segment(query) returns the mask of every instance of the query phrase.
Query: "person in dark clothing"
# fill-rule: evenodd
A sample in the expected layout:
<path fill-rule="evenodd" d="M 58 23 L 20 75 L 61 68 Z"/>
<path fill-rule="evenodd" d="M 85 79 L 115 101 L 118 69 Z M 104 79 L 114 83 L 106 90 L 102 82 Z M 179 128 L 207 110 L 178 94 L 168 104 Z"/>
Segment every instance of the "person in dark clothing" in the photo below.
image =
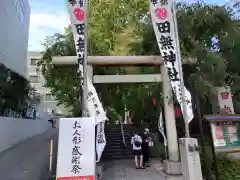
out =
<path fill-rule="evenodd" d="M 56 111 L 52 110 L 52 113 L 49 120 L 48 120 L 51 124 L 53 129 L 54 128 L 55 128 L 56 121 L 55 118 L 55 112 Z"/>
<path fill-rule="evenodd" d="M 146 167 L 150 167 L 149 162 L 149 131 L 147 127 L 144 131 L 143 137 L 142 138 L 143 142 L 142 144 L 143 160 L 143 165 Z"/>

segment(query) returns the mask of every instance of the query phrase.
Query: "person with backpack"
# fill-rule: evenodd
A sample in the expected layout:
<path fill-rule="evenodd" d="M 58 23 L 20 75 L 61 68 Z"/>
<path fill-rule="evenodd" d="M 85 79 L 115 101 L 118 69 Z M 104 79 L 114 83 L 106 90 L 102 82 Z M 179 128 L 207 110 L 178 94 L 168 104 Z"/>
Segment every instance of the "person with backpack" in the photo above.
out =
<path fill-rule="evenodd" d="M 143 139 L 142 145 L 143 159 L 143 165 L 146 167 L 150 167 L 149 162 L 149 147 L 151 143 L 151 141 L 150 132 L 148 128 L 145 128 L 144 131 L 142 139 Z"/>
<path fill-rule="evenodd" d="M 142 139 L 140 135 L 139 135 L 136 131 L 131 139 L 131 143 L 133 147 L 133 152 L 135 160 L 136 169 L 144 169 L 143 164 L 143 159 L 142 146 L 141 148 L 142 143 Z M 139 163 L 138 165 L 138 157 L 140 158 Z"/>

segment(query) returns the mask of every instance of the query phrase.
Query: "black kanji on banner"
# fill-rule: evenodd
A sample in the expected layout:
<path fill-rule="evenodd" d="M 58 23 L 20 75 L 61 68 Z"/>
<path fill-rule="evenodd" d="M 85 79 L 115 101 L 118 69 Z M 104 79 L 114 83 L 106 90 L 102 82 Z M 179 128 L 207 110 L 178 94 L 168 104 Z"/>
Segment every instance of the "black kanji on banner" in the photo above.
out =
<path fill-rule="evenodd" d="M 73 165 L 71 172 L 74 172 L 72 173 L 76 174 L 80 173 L 81 168 L 80 167 L 78 164 L 74 164 L 76 165 Z"/>
<path fill-rule="evenodd" d="M 98 125 L 100 126 L 99 131 L 97 136 L 98 138 L 98 143 L 100 144 L 105 143 L 105 141 L 103 135 L 103 125 L 102 124 Z"/>
<path fill-rule="evenodd" d="M 176 96 L 177 90 L 176 92 L 176 88 L 177 87 L 173 86 L 173 91 Z"/>
<path fill-rule="evenodd" d="M 84 52 L 84 43 L 85 45 L 84 40 L 82 37 L 79 37 L 79 38 L 76 45 L 77 47 L 77 52 Z"/>
<path fill-rule="evenodd" d="M 88 94 L 87 98 L 88 100 L 93 96 L 93 92 L 89 91 Z"/>
<path fill-rule="evenodd" d="M 178 88 L 180 99 L 180 101 L 183 102 L 183 90 L 180 85 L 179 83 Z"/>
<path fill-rule="evenodd" d="M 73 144 L 76 144 L 74 145 L 81 143 L 82 141 L 82 140 L 81 136 L 77 136 L 75 135 L 72 140 Z"/>
<path fill-rule="evenodd" d="M 151 3 L 155 6 L 158 2 L 158 0 L 151 0 Z"/>
<path fill-rule="evenodd" d="M 161 6 L 168 5 L 168 0 L 160 0 L 160 2 Z"/>
<path fill-rule="evenodd" d="M 186 100 L 186 104 L 188 105 L 192 102 L 190 100 Z"/>
<path fill-rule="evenodd" d="M 79 122 L 77 121 L 75 121 L 74 124 L 73 129 L 81 128 L 81 126 Z"/>
<path fill-rule="evenodd" d="M 170 68 L 172 67 L 167 67 L 169 78 L 170 80 L 176 82 L 174 81 L 179 81 L 180 80 L 178 76 L 178 72 L 177 72 L 175 67 Z"/>
<path fill-rule="evenodd" d="M 68 0 L 69 3 L 73 6 L 75 6 L 77 4 L 77 0 Z"/>
<path fill-rule="evenodd" d="M 173 39 L 172 40 L 171 36 L 164 36 L 162 35 L 159 40 L 159 42 L 161 45 L 161 50 L 167 50 L 174 49 L 173 43 L 172 45 Z"/>
<path fill-rule="evenodd" d="M 77 136 L 76 135 L 80 136 L 81 135 L 78 131 L 78 130 L 77 128 L 73 134 L 73 136 Z"/>
<path fill-rule="evenodd" d="M 96 98 L 94 97 L 90 99 L 93 101 L 91 102 L 96 103 Z"/>
<path fill-rule="evenodd" d="M 81 156 L 73 156 L 72 159 L 72 164 L 80 164 L 80 160 Z"/>
<path fill-rule="evenodd" d="M 83 0 L 79 0 L 79 4 L 81 8 L 82 6 L 83 8 L 84 4 Z"/>
<path fill-rule="evenodd" d="M 82 136 L 79 130 L 81 129 L 81 124 L 77 121 L 75 121 L 73 126 L 74 132 L 72 136 L 73 136 L 72 139 L 73 144 L 72 153 L 72 157 L 71 161 L 72 167 L 71 173 L 72 171 L 75 175 L 76 174 L 80 173 L 81 167 L 80 168 L 81 163 L 81 159 L 82 153 L 80 151 L 81 144 L 80 144 L 82 141 Z"/>
<path fill-rule="evenodd" d="M 163 55 L 164 53 L 163 58 L 163 59 L 166 65 L 168 61 L 169 62 L 172 64 L 174 64 L 176 61 L 176 54 L 172 52 L 174 51 L 169 51 L 169 54 L 163 51 Z"/>
<path fill-rule="evenodd" d="M 78 60 L 77 58 L 78 64 L 79 64 L 83 65 L 84 59 L 84 53 L 80 54 L 81 53 L 77 54 L 77 56 Z"/>
<path fill-rule="evenodd" d="M 75 24 L 75 25 L 77 32 L 78 35 L 84 35 L 85 25 L 83 24 Z"/>
<path fill-rule="evenodd" d="M 76 146 L 74 146 L 72 150 L 72 155 L 75 156 L 81 156 L 82 154 L 80 151 L 80 147 Z"/>
<path fill-rule="evenodd" d="M 98 110 L 96 110 L 96 116 L 99 116 L 100 115 L 100 111 Z"/>
<path fill-rule="evenodd" d="M 170 33 L 170 22 L 168 21 L 161 23 L 156 23 L 159 31 L 161 33 Z"/>

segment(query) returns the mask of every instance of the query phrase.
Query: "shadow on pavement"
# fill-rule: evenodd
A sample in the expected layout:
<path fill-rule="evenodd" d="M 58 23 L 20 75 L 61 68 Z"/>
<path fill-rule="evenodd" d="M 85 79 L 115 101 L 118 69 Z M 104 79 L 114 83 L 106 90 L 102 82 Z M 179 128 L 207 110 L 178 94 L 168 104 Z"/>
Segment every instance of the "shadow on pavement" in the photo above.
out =
<path fill-rule="evenodd" d="M 48 180 L 51 176 L 49 169 L 50 149 L 50 140 L 56 138 L 58 133 L 57 129 L 51 129 L 46 132 L 28 139 L 12 147 L 5 151 L 0 153 L 0 169 L 1 179 L 10 180 Z"/>

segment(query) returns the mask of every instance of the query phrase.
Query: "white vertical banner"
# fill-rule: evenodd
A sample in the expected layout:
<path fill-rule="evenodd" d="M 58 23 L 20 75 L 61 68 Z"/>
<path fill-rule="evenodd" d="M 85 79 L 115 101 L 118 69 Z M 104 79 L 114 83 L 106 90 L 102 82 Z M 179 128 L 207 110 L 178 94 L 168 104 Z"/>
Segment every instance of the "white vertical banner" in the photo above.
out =
<path fill-rule="evenodd" d="M 88 68 L 83 66 L 84 64 L 85 56 L 87 56 L 87 54 L 85 54 L 85 38 L 88 38 L 84 36 L 85 32 L 85 21 L 87 14 L 87 12 L 85 12 L 85 6 L 88 1 L 86 0 L 69 0 L 67 1 L 68 5 L 68 9 L 71 25 L 75 43 L 77 55 L 77 59 L 79 67 L 79 71 L 81 75 L 82 78 L 83 76 L 83 68 Z M 96 91 L 88 76 L 87 83 L 88 85 L 87 108 L 90 117 L 96 117 L 96 124 L 103 122 L 107 119 L 106 114 L 100 101 Z M 83 79 L 80 84 L 83 85 Z"/>
<path fill-rule="evenodd" d="M 186 112 L 183 114 L 185 121 L 190 122 L 193 118 L 192 102 L 191 95 L 188 90 L 184 86 L 183 93 L 181 89 L 181 84 L 180 69 L 179 65 L 181 65 L 181 59 L 179 59 L 180 56 L 178 51 L 176 35 L 177 35 L 174 23 L 173 6 L 174 5 L 173 0 L 149 0 L 153 27 L 160 51 L 165 64 L 172 87 L 178 101 L 181 107 L 182 112 L 184 108 L 184 103 L 186 106 Z M 185 104 L 183 101 L 183 95 L 185 95 Z"/>
<path fill-rule="evenodd" d="M 234 108 L 232 99 L 232 95 L 230 87 L 217 87 L 216 90 L 217 90 L 218 102 L 220 109 L 221 112 L 223 110 L 229 113 L 230 114 L 234 114 Z"/>
<path fill-rule="evenodd" d="M 163 120 L 162 111 L 160 111 L 160 114 L 158 123 L 158 127 L 159 131 L 162 135 L 164 139 L 164 145 L 167 146 L 167 139 L 165 135 L 164 128 Z"/>
<path fill-rule="evenodd" d="M 158 127 L 159 131 L 162 135 L 164 139 L 165 152 L 165 156 L 167 159 L 167 140 L 164 130 L 163 118 L 162 111 L 160 108 L 160 114 L 158 123 Z"/>
<path fill-rule="evenodd" d="M 97 126 L 96 145 L 96 149 L 97 157 L 96 161 L 99 162 L 101 158 L 103 150 L 104 150 L 106 143 L 106 139 L 104 129 L 104 125 L 106 124 L 102 123 L 99 123 Z"/>
<path fill-rule="evenodd" d="M 58 145 L 57 168 L 57 174 L 56 180 L 95 180 L 95 119 L 92 117 L 85 117 L 83 118 L 60 118 L 59 134 Z"/>

